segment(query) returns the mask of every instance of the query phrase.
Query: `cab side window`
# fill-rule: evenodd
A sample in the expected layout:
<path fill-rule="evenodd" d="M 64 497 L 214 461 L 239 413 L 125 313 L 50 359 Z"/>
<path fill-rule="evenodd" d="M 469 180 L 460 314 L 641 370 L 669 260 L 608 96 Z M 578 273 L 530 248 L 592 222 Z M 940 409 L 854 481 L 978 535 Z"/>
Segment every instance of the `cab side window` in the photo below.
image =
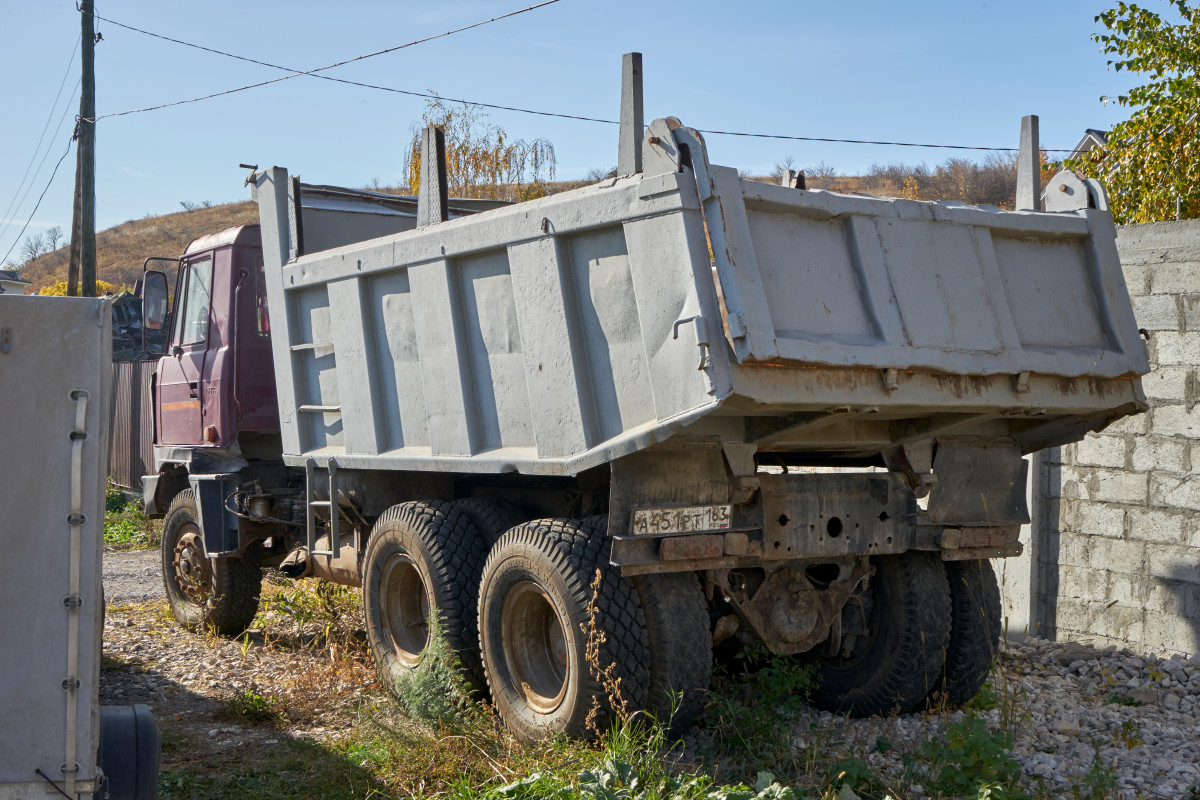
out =
<path fill-rule="evenodd" d="M 187 264 L 187 292 L 180 319 L 181 326 L 179 344 L 184 345 L 207 342 L 209 326 L 213 269 L 213 263 L 211 257 Z"/>

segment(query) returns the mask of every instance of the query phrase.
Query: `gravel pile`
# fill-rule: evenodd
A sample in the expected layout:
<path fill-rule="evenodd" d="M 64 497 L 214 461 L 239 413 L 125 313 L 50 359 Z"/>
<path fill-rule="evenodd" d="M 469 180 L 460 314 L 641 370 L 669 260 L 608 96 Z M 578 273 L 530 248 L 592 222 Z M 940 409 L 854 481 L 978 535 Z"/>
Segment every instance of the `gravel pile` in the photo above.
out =
<path fill-rule="evenodd" d="M 1012 735 L 1010 754 L 1021 766 L 1029 784 L 1049 796 L 1073 797 L 1072 788 L 1086 784 L 1086 775 L 1096 762 L 1115 778 L 1119 798 L 1200 798 L 1200 658 L 1140 656 L 1112 647 L 1097 649 L 1084 644 L 1030 639 L 1022 643 L 1007 643 L 993 678 L 998 707 L 977 713 L 991 729 Z M 902 784 L 905 754 L 919 754 L 925 741 L 938 738 L 947 724 L 961 722 L 967 714 L 958 710 L 848 721 L 823 711 L 797 722 L 794 746 L 806 747 L 813 736 L 824 736 L 826 748 L 860 754 L 879 774 L 896 782 L 893 786 L 917 798 L 925 794 L 919 765 L 914 783 Z M 878 753 L 879 736 L 885 738 L 891 749 Z"/>

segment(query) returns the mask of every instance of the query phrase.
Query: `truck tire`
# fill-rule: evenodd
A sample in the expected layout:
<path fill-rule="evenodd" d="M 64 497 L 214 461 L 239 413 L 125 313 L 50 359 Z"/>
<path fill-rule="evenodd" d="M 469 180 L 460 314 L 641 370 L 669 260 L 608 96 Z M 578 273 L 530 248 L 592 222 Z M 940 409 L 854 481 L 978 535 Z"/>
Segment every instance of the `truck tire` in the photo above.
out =
<path fill-rule="evenodd" d="M 945 570 L 937 553 L 915 552 L 872 558 L 875 571 L 863 600 L 862 612 L 857 605 L 848 606 L 844 613 L 867 613 L 867 633 L 858 637 L 849 658 L 828 655 L 828 643 L 820 644 L 813 654 L 818 668 L 817 683 L 809 698 L 816 707 L 860 717 L 908 711 L 920 705 L 941 680 L 951 628 L 951 600 Z"/>
<path fill-rule="evenodd" d="M 603 517 L 583 521 L 552 519 L 530 521 L 507 532 L 494 546 L 484 567 L 479 593 L 480 639 L 485 671 L 495 707 L 510 732 L 526 742 L 557 735 L 586 737 L 604 729 L 613 721 L 612 705 L 624 703 L 629 713 L 643 707 L 648 695 L 649 650 L 643 616 L 634 590 L 609 563 L 610 542 L 605 535 Z M 588 663 L 588 628 L 592 620 L 600 634 L 593 665 Z M 608 696 L 600 670 L 608 669 L 619 682 L 620 698 Z M 597 599 L 592 609 L 593 579 L 598 571 L 601 575 Z M 593 725 L 586 724 L 594 705 L 597 712 Z"/>
<path fill-rule="evenodd" d="M 486 498 L 470 497 L 454 501 L 453 505 L 469 517 L 489 550 L 508 530 L 528 520 L 529 517 L 512 504 L 502 500 Z"/>
<path fill-rule="evenodd" d="M 998 583 L 990 561 L 986 560 L 954 561 L 945 563 L 952 608 L 951 633 L 946 655 L 943 681 L 930 695 L 931 705 L 943 700 L 954 706 L 962 705 L 973 698 L 986 680 L 999 645 L 1001 630 L 1001 607 Z"/>
<path fill-rule="evenodd" d="M 389 508 L 374 524 L 364 557 L 362 590 L 367 635 L 381 681 L 394 693 L 398 677 L 419 665 L 429 637 L 428 615 L 430 607 L 436 608 L 445 638 L 459 658 L 473 689 L 483 687 L 482 671 L 477 645 L 478 638 L 475 599 L 486 548 L 470 519 L 447 502 L 407 502 Z"/>
<path fill-rule="evenodd" d="M 647 709 L 674 734 L 682 733 L 703 710 L 712 676 L 713 650 L 708 607 L 703 590 L 695 573 L 672 573 L 657 575 L 642 575 L 632 579 L 645 618 L 650 658 L 650 684 Z"/>
<path fill-rule="evenodd" d="M 257 542 L 246 548 L 242 555 L 208 558 L 205 553 L 194 491 L 189 488 L 176 495 L 165 515 L 160 545 L 165 593 L 175 619 L 186 628 L 196 630 L 213 629 L 223 636 L 236 636 L 250 626 L 258 611 L 262 578 L 260 546 Z"/>

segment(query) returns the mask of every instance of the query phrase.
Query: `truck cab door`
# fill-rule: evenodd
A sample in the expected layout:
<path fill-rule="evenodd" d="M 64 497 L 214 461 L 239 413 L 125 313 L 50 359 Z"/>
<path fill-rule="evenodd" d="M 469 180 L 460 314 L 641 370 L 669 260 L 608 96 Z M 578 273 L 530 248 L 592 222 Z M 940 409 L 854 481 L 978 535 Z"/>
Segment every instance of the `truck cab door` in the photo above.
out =
<path fill-rule="evenodd" d="M 195 445 L 204 444 L 202 416 L 202 379 L 212 323 L 213 256 L 209 255 L 184 263 L 179 281 L 180 293 L 175 305 L 176 311 L 169 353 L 160 362 L 157 390 L 159 399 L 159 422 L 160 442 L 166 444 Z"/>

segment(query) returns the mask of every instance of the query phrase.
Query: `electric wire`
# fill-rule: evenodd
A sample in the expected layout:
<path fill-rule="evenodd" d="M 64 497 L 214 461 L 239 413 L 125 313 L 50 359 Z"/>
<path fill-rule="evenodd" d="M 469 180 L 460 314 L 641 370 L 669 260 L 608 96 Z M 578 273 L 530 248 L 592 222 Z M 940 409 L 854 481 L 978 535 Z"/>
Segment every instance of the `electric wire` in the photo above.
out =
<path fill-rule="evenodd" d="M 308 76 L 348 85 L 416 97 L 468 104 L 484 108 L 549 117 L 614 125 L 619 125 L 619 121 L 588 116 L 510 106 L 402 89 L 323 75 L 317 73 L 330 67 L 304 71 L 193 43 L 150 31 L 111 19 L 96 16 L 107 23 L 154 38 L 241 61 L 284 71 L 291 74 L 286 78 Z M 1019 152 L 1019 148 L 957 145 L 833 138 L 703 129 L 697 129 L 704 134 L 767 139 L 885 146 L 1001 152 Z M 178 103 L 96 117 L 100 119 L 168 107 Z M 1040 148 L 1048 153 L 1073 152 L 1073 149 L 1060 149 Z M 230 93 L 226 92 L 183 102 L 193 102 Z M 285 79 L 281 78 L 242 88 L 252 88 Z"/>
<path fill-rule="evenodd" d="M 31 213 L 4 257 L 0 260 L 0 264 L 6 263 L 13 250 L 36 214 L 47 192 L 52 184 L 63 161 L 70 152 L 71 148 L 71 144 L 76 140 L 73 135 L 68 142 L 67 148 L 56 164 L 48 181 Z"/>
<path fill-rule="evenodd" d="M 440 95 L 390 87 L 319 74 L 312 71 L 306 72 L 181 40 L 142 29 L 110 19 L 101 18 L 107 23 L 155 38 L 192 48 L 242 61 L 272 68 L 292 73 L 291 78 L 304 75 L 346 85 L 394 93 L 426 99 L 436 99 L 456 103 L 465 103 L 485 108 L 567 119 L 617 125 L 617 121 L 584 116 L 528 109 L 456 98 L 444 97 Z"/>
<path fill-rule="evenodd" d="M 41 151 L 49 126 L 53 119 L 62 90 L 70 74 L 82 37 L 82 32 L 77 38 L 74 48 L 68 61 L 68 65 L 56 94 L 37 144 L 23 175 L 16 189 L 8 207 L 0 218 L 0 237 L 6 232 L 11 224 L 10 215 L 18 208 L 17 199 L 25 187 L 26 181 L 29 177 L 29 172 Z M 32 180 L 36 181 L 36 172 Z"/>
<path fill-rule="evenodd" d="M 93 123 L 103 119 L 153 111 L 215 98 L 285 81 L 297 77 L 313 74 L 378 56 L 408 48 L 424 43 L 449 36 L 561 2 L 561 0 L 545 0 L 543 2 L 485 20 L 381 50 L 347 59 L 325 66 L 309 70 L 296 72 L 284 76 L 198 97 L 166 103 L 148 107 L 101 115 L 84 121 Z M 119 24 L 112 20 L 103 19 L 110 24 Z"/>

